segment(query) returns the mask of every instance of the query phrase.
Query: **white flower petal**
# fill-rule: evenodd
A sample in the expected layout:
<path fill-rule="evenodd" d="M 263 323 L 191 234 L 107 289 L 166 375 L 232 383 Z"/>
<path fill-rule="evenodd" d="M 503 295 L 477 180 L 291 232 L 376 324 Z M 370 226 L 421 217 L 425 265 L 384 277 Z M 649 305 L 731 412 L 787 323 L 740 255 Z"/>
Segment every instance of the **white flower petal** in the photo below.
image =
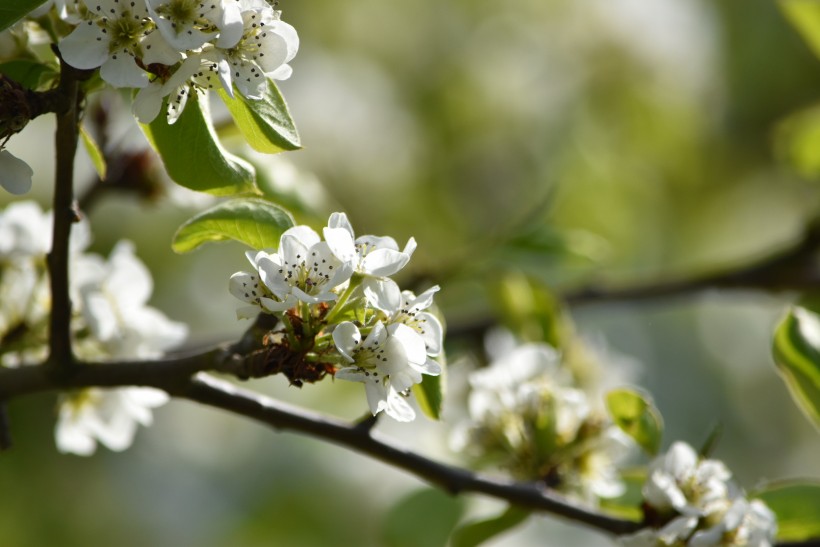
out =
<path fill-rule="evenodd" d="M 117 88 L 139 88 L 147 86 L 149 82 L 148 78 L 148 74 L 137 65 L 134 56 L 125 51 L 120 51 L 110 56 L 100 67 L 100 76 L 108 83 Z"/>
<path fill-rule="evenodd" d="M 26 194 L 30 189 L 32 184 L 33 169 L 25 162 L 16 157 L 6 150 L 0 150 L 0 186 L 10 193 L 16 195 Z"/>
<path fill-rule="evenodd" d="M 341 355 L 350 362 L 355 362 L 354 351 L 361 346 L 361 335 L 358 328 L 352 322 L 346 321 L 338 325 L 333 331 L 332 335 L 335 346 Z"/>
<path fill-rule="evenodd" d="M 60 42 L 58 47 L 63 58 L 69 65 L 79 69 L 91 69 L 99 67 L 109 59 L 109 36 L 91 20 L 76 27 L 72 33 L 67 36 Z"/>

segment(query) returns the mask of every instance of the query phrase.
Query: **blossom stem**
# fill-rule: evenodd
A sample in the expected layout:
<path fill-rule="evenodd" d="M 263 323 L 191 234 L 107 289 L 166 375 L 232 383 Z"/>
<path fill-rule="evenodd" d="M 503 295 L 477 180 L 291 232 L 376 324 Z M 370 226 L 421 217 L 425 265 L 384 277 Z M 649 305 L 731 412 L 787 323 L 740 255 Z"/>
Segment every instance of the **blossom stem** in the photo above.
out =
<path fill-rule="evenodd" d="M 71 345 L 70 330 L 71 306 L 69 294 L 69 243 L 72 224 L 80 219 L 73 194 L 74 176 L 74 161 L 78 142 L 80 105 L 83 96 L 79 83 L 80 74 L 61 59 L 61 76 L 58 90 L 65 98 L 65 109 L 57 112 L 55 184 L 53 202 L 54 216 L 52 238 L 52 246 L 47 258 L 49 272 L 52 307 L 50 319 L 49 360 L 53 366 L 60 362 L 62 369 L 73 364 L 74 359 Z"/>
<path fill-rule="evenodd" d="M 355 290 L 360 284 L 361 280 L 359 276 L 354 275 L 349 282 L 348 286 L 336 301 L 333 307 L 324 319 L 327 324 L 332 324 L 334 320 L 344 308 L 347 302 Z"/>

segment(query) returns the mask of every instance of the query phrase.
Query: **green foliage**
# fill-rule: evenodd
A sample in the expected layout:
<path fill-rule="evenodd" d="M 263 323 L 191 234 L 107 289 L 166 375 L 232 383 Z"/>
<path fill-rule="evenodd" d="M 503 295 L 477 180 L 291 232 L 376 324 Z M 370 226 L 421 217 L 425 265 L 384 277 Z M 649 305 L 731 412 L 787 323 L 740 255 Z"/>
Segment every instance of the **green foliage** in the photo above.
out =
<path fill-rule="evenodd" d="M 105 180 L 106 177 L 107 167 L 104 156 L 98 145 L 91 135 L 87 131 L 84 126 L 80 125 L 80 137 L 85 149 L 89 156 L 95 169 L 101 180 Z"/>
<path fill-rule="evenodd" d="M 239 241 L 255 249 L 277 247 L 282 233 L 294 225 L 294 220 L 288 212 L 276 205 L 259 198 L 238 198 L 217 205 L 196 215 L 181 226 L 174 236 L 172 247 L 178 253 L 188 252 L 207 242 L 230 240 Z"/>
<path fill-rule="evenodd" d="M 447 543 L 447 539 L 464 511 L 465 501 L 461 498 L 452 497 L 438 490 L 424 489 L 412 493 L 398 502 L 385 517 L 382 533 L 382 545 L 389 547 L 442 547 Z"/>
<path fill-rule="evenodd" d="M 442 371 L 439 376 L 423 375 L 421 383 L 413 385 L 413 392 L 421 409 L 426 415 L 435 420 L 439 420 L 442 411 L 445 368 L 442 363 Z"/>
<path fill-rule="evenodd" d="M 56 73 L 52 67 L 46 64 L 36 61 L 23 59 L 9 61 L 4 63 L 0 63 L 0 74 L 3 74 L 25 87 L 31 89 L 37 89 L 46 81 L 56 79 Z"/>
<path fill-rule="evenodd" d="M 780 0 L 780 5 L 787 17 L 796 28 L 816 55 L 820 56 L 820 4 L 813 0 Z"/>
<path fill-rule="evenodd" d="M 268 78 L 266 91 L 264 97 L 259 100 L 248 99 L 238 92 L 232 99 L 222 88 L 219 93 L 229 110 L 237 126 L 251 147 L 260 152 L 267 153 L 274 153 L 299 149 L 301 145 L 297 129 L 291 117 L 285 101 L 274 82 Z"/>
<path fill-rule="evenodd" d="M 749 496 L 761 499 L 777 516 L 778 529 L 777 540 L 782 541 L 792 541 L 796 542 L 820 537 L 820 482 L 815 481 L 811 482 L 785 481 L 771 484 Z"/>
<path fill-rule="evenodd" d="M 507 531 L 524 522 L 532 512 L 513 506 L 509 506 L 504 512 L 497 516 L 492 518 L 478 521 L 470 522 L 460 527 L 455 531 L 451 540 L 451 547 L 474 547 Z"/>
<path fill-rule="evenodd" d="M 211 124 L 206 101 L 200 101 L 193 95 L 175 124 L 168 124 L 166 117 L 160 113 L 150 124 L 140 124 L 149 141 L 162 159 L 169 176 L 177 183 L 192 190 L 223 196 L 255 191 L 255 173 L 253 167 L 243 160 L 229 153 L 221 146 Z"/>
<path fill-rule="evenodd" d="M 794 306 L 775 330 L 773 348 L 774 359 L 785 382 L 796 403 L 815 426 L 820 426 L 820 316 L 804 308 Z"/>
<path fill-rule="evenodd" d="M 776 137 L 776 151 L 780 158 L 788 163 L 801 175 L 808 178 L 820 178 L 820 106 L 816 106 L 796 113 L 787 118 L 777 126 Z"/>
<path fill-rule="evenodd" d="M 0 4 L 0 32 L 9 27 L 28 13 L 44 3 L 44 0 L 3 0 Z"/>
<path fill-rule="evenodd" d="M 606 402 L 607 408 L 613 420 L 622 430 L 633 438 L 649 455 L 656 455 L 660 447 L 663 428 L 663 421 L 660 414 L 649 397 L 633 389 L 621 388 L 609 392 L 606 396 Z"/>

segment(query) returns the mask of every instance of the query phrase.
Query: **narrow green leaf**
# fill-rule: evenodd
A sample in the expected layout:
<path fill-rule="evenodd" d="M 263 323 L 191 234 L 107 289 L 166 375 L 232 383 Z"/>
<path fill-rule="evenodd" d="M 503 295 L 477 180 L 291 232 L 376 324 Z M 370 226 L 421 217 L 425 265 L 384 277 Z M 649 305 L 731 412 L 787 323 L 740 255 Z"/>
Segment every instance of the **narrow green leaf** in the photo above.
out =
<path fill-rule="evenodd" d="M 795 27 L 816 55 L 820 56 L 820 5 L 814 0 L 780 0 L 780 4 L 781 8 L 794 27 Z"/>
<path fill-rule="evenodd" d="M 387 514 L 384 519 L 380 544 L 386 547 L 444 547 L 450 534 L 464 511 L 465 502 L 463 498 L 451 496 L 439 490 L 427 488 L 412 493 L 398 502 Z"/>
<path fill-rule="evenodd" d="M 622 430 L 633 438 L 649 455 L 656 455 L 660 447 L 663 428 L 663 423 L 661 415 L 655 407 L 650 397 L 632 389 L 620 388 L 609 392 L 606 396 L 606 405 L 613 420 Z"/>
<path fill-rule="evenodd" d="M 458 528 L 454 533 L 451 539 L 450 547 L 475 547 L 486 541 L 512 529 L 525 521 L 531 513 L 531 511 L 512 506 L 510 506 L 501 514 L 493 518 L 468 523 Z"/>
<path fill-rule="evenodd" d="M 0 31 L 5 30 L 24 16 L 45 2 L 45 0 L 3 0 L 0 3 Z"/>
<path fill-rule="evenodd" d="M 760 498 L 774 512 L 777 518 L 778 530 L 777 537 L 778 541 L 798 542 L 814 538 L 820 538 L 820 481 L 784 481 L 768 485 L 760 491 L 753 493 L 749 498 Z"/>
<path fill-rule="evenodd" d="M 773 346 L 773 355 L 779 371 L 796 403 L 815 426 L 820 428 L 820 316 L 802 307 L 793 307 L 775 330 Z"/>
<path fill-rule="evenodd" d="M 272 248 L 277 247 L 282 233 L 295 224 L 290 214 L 280 207 L 260 198 L 238 198 L 217 205 L 195 216 L 186 222 L 177 230 L 172 243 L 173 250 L 178 253 L 188 252 L 207 242 L 233 240 L 241 242 L 255 249 Z"/>
<path fill-rule="evenodd" d="M 232 99 L 222 88 L 219 93 L 225 103 L 239 129 L 251 147 L 260 152 L 267 153 L 277 153 L 301 148 L 300 138 L 285 101 L 274 82 L 269 79 L 267 83 L 267 89 L 262 99 L 258 100 L 249 99 L 237 92 Z"/>
<path fill-rule="evenodd" d="M 84 126 L 80 125 L 80 136 L 84 146 L 100 179 L 105 180 L 107 171 L 107 167 L 104 156 L 98 145 L 91 135 L 87 131 Z"/>
<path fill-rule="evenodd" d="M 26 59 L 7 61 L 0 64 L 0 74 L 4 75 L 27 88 L 36 90 L 43 81 L 45 76 L 55 77 L 56 73 L 51 66 L 40 62 Z"/>
<path fill-rule="evenodd" d="M 197 96 L 192 96 L 178 120 L 172 125 L 168 124 L 165 116 L 161 114 L 148 125 L 140 124 L 148 139 L 161 157 L 169 176 L 177 183 L 189 189 L 223 196 L 256 191 L 254 168 L 245 161 L 227 152 L 219 142 L 211 123 L 206 100 L 197 100 Z"/>
<path fill-rule="evenodd" d="M 442 362 L 442 373 L 438 376 L 423 375 L 422 382 L 413 386 L 413 392 L 422 411 L 429 417 L 435 420 L 439 420 L 441 414 L 443 402 L 443 383 L 445 372 L 445 367 Z"/>

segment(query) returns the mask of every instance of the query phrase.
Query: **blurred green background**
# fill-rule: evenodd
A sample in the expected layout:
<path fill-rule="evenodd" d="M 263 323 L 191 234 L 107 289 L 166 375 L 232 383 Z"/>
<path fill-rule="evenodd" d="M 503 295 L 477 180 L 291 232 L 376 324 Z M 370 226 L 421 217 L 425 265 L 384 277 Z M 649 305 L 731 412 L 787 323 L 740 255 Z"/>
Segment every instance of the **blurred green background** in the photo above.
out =
<path fill-rule="evenodd" d="M 420 244 L 403 279 L 421 290 L 436 282 L 444 287 L 437 299 L 452 331 L 460 332 L 494 318 L 485 287 L 508 270 L 521 270 L 542 280 L 559 295 L 581 286 L 621 287 L 714 273 L 755 262 L 794 244 L 819 211 L 820 189 L 781 160 L 776 128 L 785 117 L 820 100 L 820 64 L 770 0 L 709 2 L 690 0 L 511 0 L 503 3 L 474 0 L 400 2 L 315 0 L 309 3 L 281 2 L 284 18 L 298 29 L 302 42 L 292 78 L 280 85 L 303 137 L 304 150 L 277 159 L 256 159 L 302 220 L 319 228 L 332 210 L 346 210 L 358 233 L 391 234 L 402 243 L 412 235 Z M 500 503 L 469 497 L 464 505 L 437 495 L 392 506 L 424 484 L 397 470 L 312 439 L 281 433 L 186 402 L 173 402 L 155 413 L 156 425 L 139 433 L 133 448 L 121 455 L 102 449 L 88 459 L 57 455 L 53 442 L 54 396 L 42 395 L 12 402 L 10 408 L 16 447 L 0 457 L 0 542 L 4 545 L 230 546 L 437 545 L 436 523 L 500 511 Z M 666 444 L 678 438 L 699 446 L 718 422 L 725 430 L 716 451 L 747 489 L 766 479 L 820 476 L 820 438 L 792 403 L 770 360 L 772 327 L 797 294 L 710 290 L 642 302 L 589 302 L 571 309 L 579 331 L 603 348 L 605 362 L 639 362 L 630 380 L 648 388 L 666 419 Z M 170 201 L 147 204 L 108 194 L 90 211 L 96 250 L 105 254 L 119 238 L 130 238 L 155 275 L 154 306 L 191 326 L 190 347 L 233 339 L 248 325 L 234 320 L 235 302 L 226 291 L 229 274 L 247 267 L 241 246 L 226 243 L 179 256 L 169 250 L 175 227 L 207 202 L 182 193 Z M 275 377 L 249 386 L 298 404 L 354 419 L 367 410 L 360 386 L 338 382 L 296 389 Z M 603 537 L 540 515 L 490 545 L 609 545 Z M 46 204 L 50 197 L 51 155 L 42 145 L 54 127 L 43 118 L 10 142 L 9 149 L 36 167 L 34 197 Z M 410 426 L 382 422 L 378 427 L 414 449 L 448 461 L 458 461 L 446 448 L 448 425 L 420 419 Z M 450 349 L 452 391 L 448 415 L 457 416 L 464 365 L 458 358 L 471 340 L 459 338 Z M 133 129 L 122 121 L 123 146 L 140 146 Z M 528 236 L 538 252 L 507 243 Z M 80 181 L 92 179 L 87 160 L 82 160 Z"/>

